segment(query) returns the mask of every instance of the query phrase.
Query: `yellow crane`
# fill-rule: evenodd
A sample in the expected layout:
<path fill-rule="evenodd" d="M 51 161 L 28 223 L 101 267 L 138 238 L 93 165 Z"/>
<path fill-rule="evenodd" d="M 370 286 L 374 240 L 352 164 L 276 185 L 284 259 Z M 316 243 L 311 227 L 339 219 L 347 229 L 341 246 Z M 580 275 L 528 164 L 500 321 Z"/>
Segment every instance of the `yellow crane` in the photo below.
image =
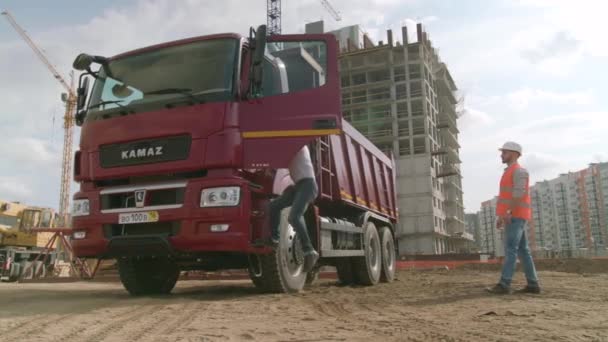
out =
<path fill-rule="evenodd" d="M 10 24 L 20 36 L 30 47 L 36 55 L 51 72 L 67 92 L 61 96 L 65 104 L 63 151 L 60 190 L 59 213 L 61 220 L 60 224 L 66 227 L 69 223 L 70 195 L 72 160 L 73 131 L 75 110 L 77 97 L 74 84 L 74 74 L 70 71 L 70 84 L 64 78 L 50 62 L 43 52 L 33 41 L 22 27 L 16 22 L 14 18 L 8 11 L 4 10 L 0 14 L 4 15 Z"/>

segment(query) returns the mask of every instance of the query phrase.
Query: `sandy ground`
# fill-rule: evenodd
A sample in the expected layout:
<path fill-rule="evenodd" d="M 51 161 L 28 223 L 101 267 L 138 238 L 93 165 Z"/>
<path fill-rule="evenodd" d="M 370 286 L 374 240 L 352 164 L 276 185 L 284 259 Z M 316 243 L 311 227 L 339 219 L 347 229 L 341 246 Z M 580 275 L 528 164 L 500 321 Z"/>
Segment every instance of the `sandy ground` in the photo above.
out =
<path fill-rule="evenodd" d="M 0 341 L 299 341 L 608 341 L 608 273 L 583 274 L 546 271 L 540 273 L 545 292 L 541 296 L 529 295 L 494 296 L 484 293 L 484 287 L 495 282 L 498 275 L 494 270 L 469 269 L 450 271 L 400 271 L 397 282 L 371 287 L 339 287 L 332 281 L 320 281 L 299 295 L 260 295 L 248 281 L 181 281 L 171 296 L 140 298 L 129 297 L 119 283 L 19 284 L 0 284 Z M 516 279 L 516 285 L 523 284 L 520 273 Z"/>

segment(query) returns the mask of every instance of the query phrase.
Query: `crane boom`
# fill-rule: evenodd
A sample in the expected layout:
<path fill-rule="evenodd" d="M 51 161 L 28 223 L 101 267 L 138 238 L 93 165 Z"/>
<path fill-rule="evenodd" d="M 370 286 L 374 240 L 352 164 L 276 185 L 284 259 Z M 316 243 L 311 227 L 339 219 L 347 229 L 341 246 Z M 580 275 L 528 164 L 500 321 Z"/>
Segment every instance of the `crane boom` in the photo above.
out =
<path fill-rule="evenodd" d="M 340 14 L 331 4 L 328 0 L 320 0 L 322 4 L 325 8 L 332 16 L 336 21 L 341 21 L 341 19 L 342 19 Z"/>
<path fill-rule="evenodd" d="M 32 40 L 27 34 L 25 30 L 19 26 L 13 17 L 7 10 L 1 12 L 2 15 L 5 15 L 8 21 L 11 25 L 21 37 L 29 45 L 40 60 L 44 63 L 54 76 L 68 92 L 72 92 L 73 90 L 67 82 L 59 73 L 56 69 L 50 62 L 44 54 L 36 45 Z"/>
<path fill-rule="evenodd" d="M 70 75 L 70 85 L 65 79 L 50 62 L 43 52 L 32 40 L 23 28 L 19 25 L 8 11 L 4 10 L 0 14 L 4 15 L 10 24 L 22 38 L 27 43 L 37 56 L 47 67 L 67 92 L 67 99 L 65 99 L 64 132 L 63 151 L 61 180 L 60 191 L 59 212 L 62 219 L 61 224 L 65 226 L 69 225 L 69 209 L 71 180 L 72 158 L 72 145 L 73 137 L 74 115 L 76 104 L 76 93 L 74 90 L 74 78 L 73 71 Z"/>

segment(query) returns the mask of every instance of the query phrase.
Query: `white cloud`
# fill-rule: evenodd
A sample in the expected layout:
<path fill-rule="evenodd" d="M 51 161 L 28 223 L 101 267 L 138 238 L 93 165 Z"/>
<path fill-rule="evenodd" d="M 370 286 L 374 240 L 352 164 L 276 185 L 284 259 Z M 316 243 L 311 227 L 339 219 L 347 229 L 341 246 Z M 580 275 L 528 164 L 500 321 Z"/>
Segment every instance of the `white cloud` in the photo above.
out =
<path fill-rule="evenodd" d="M 464 132 L 462 134 L 473 133 L 477 130 L 487 126 L 494 123 L 495 121 L 489 114 L 485 112 L 471 107 L 466 106 L 463 115 L 459 118 L 458 123 L 460 130 Z"/>
<path fill-rule="evenodd" d="M 3 200 L 12 201 L 23 201 L 30 198 L 33 193 L 29 187 L 27 182 L 25 182 L 21 179 L 13 177 L 0 177 L 0 193 Z"/>
<path fill-rule="evenodd" d="M 536 89 L 525 87 L 510 93 L 506 95 L 506 99 L 511 108 L 520 111 L 528 109 L 531 104 L 540 104 L 581 105 L 587 105 L 593 103 L 594 97 L 591 91 L 561 92 L 554 92 L 541 89 Z"/>

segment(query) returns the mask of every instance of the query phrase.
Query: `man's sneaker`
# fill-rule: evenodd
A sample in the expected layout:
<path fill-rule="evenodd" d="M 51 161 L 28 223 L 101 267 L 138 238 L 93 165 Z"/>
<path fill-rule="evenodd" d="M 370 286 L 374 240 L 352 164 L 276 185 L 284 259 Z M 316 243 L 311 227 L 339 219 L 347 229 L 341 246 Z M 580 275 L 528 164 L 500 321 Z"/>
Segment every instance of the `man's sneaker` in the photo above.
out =
<path fill-rule="evenodd" d="M 490 293 L 495 294 L 503 295 L 512 294 L 512 292 L 511 288 L 507 287 L 502 286 L 504 285 L 498 284 L 491 288 L 486 288 L 486 291 Z"/>
<path fill-rule="evenodd" d="M 311 271 L 313 269 L 317 262 L 319 258 L 319 254 L 314 250 L 313 250 L 309 252 L 305 252 L 304 256 L 304 260 L 303 271 L 307 273 Z"/>
<path fill-rule="evenodd" d="M 256 247 L 266 247 L 277 248 L 279 245 L 279 240 L 274 238 L 266 238 L 262 239 L 259 239 L 254 241 L 253 245 Z"/>
<path fill-rule="evenodd" d="M 541 292 L 541 288 L 538 286 L 529 286 L 529 285 L 525 287 L 516 291 L 516 293 L 521 294 L 540 294 Z"/>

